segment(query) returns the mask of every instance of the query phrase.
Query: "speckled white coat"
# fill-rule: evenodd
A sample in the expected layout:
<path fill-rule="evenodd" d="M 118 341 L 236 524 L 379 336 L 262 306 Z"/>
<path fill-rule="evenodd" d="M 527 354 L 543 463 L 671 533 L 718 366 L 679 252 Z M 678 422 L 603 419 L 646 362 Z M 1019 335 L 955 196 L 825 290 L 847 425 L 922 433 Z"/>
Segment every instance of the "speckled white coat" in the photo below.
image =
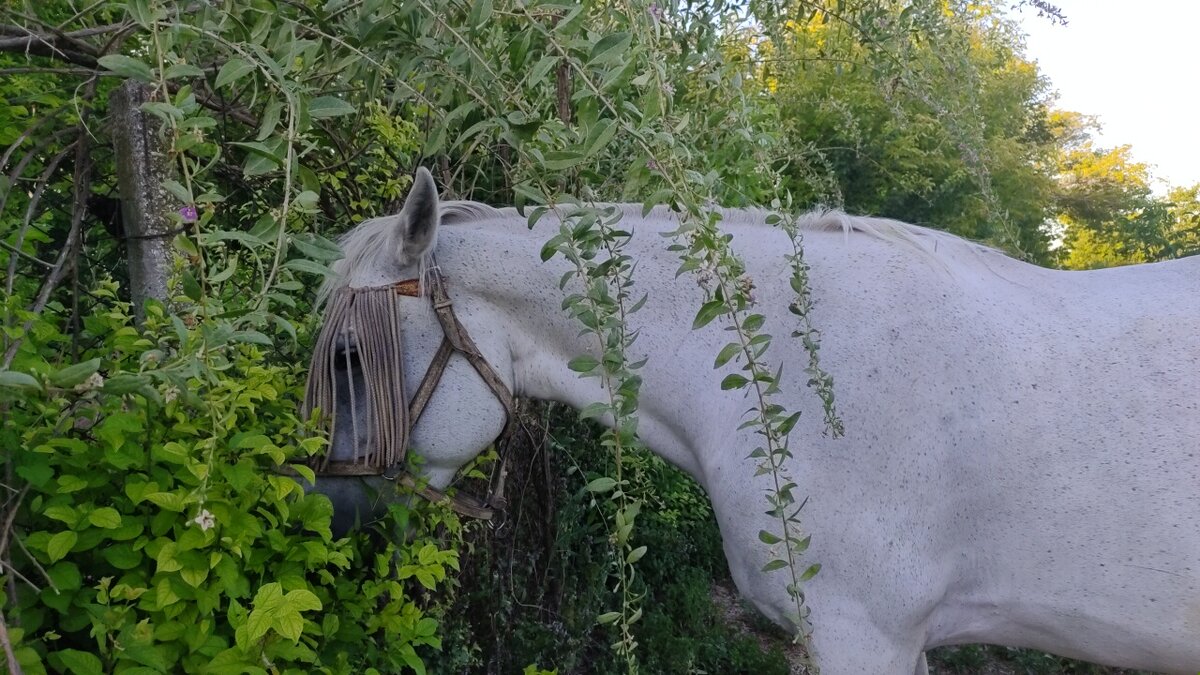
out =
<path fill-rule="evenodd" d="M 973 641 L 1031 647 L 1100 663 L 1177 673 L 1200 670 L 1200 258 L 1093 272 L 1056 272 L 1021 263 L 942 234 L 881 221 L 830 216 L 833 232 L 814 218 L 805 237 L 824 365 L 832 375 L 846 437 L 834 441 L 823 436 L 820 401 L 803 383 L 804 351 L 793 339 L 785 237 L 750 213 L 730 215 L 726 227 L 757 286 L 757 302 L 776 341 L 767 358 L 786 365 L 782 404 L 804 413 L 792 436 L 796 459 L 789 469 L 810 501 L 803 518 L 813 541 L 805 560 L 824 565 L 807 587 L 816 660 L 824 675 L 923 673 L 925 648 Z M 464 325 L 516 394 L 582 406 L 601 398 L 596 379 L 580 379 L 565 363 L 592 347 L 561 309 L 563 261 L 540 262 L 539 250 L 558 225 L 548 216 L 531 232 L 514 212 L 441 205 L 448 223 L 439 228 L 433 180 L 422 170 L 402 214 L 365 224 L 342 270 L 351 286 L 372 286 L 416 276 L 415 260 L 433 246 Z M 721 391 L 719 381 L 736 366 L 712 369 L 714 356 L 729 338 L 719 321 L 697 331 L 689 329 L 703 293 L 690 275 L 674 277 L 678 262 L 659 234 L 676 226 L 664 210 L 644 219 L 633 209 L 621 225 L 635 233 L 628 251 L 637 258 L 636 285 L 650 300 L 633 318 L 638 351 L 648 357 L 641 399 L 641 436 L 651 449 L 692 475 L 711 495 L 731 570 L 740 591 L 768 616 L 782 623 L 790 606 L 783 572 L 760 573 L 769 553 L 756 534 L 776 526 L 765 514 L 767 482 L 745 457 L 757 442 L 738 427 L 749 404 L 741 392 Z M 446 484 L 459 466 L 489 444 L 503 426 L 503 410 L 467 363 L 456 357 L 412 438 L 436 486 Z M 426 300 L 412 299 L 403 324 L 410 395 L 442 337 Z"/>

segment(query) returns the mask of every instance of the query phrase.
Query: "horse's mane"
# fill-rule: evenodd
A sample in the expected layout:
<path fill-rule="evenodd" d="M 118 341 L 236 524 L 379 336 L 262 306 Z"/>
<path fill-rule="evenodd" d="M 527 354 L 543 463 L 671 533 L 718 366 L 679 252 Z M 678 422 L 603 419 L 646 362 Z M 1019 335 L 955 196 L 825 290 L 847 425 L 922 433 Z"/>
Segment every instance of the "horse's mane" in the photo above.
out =
<path fill-rule="evenodd" d="M 996 249 L 971 241 L 950 233 L 886 218 L 850 215 L 838 209 L 819 208 L 800 215 L 796 223 L 800 232 L 843 232 L 847 238 L 854 233 L 885 241 L 912 246 L 924 253 L 939 258 L 959 252 L 974 256 L 983 253 L 999 253 Z M 334 275 L 326 280 L 318 294 L 318 304 L 347 282 L 348 270 L 376 262 L 379 257 L 397 255 L 388 247 L 388 233 L 396 227 L 397 214 L 366 220 L 340 237 L 338 242 L 345 256 L 333 264 Z M 502 218 L 525 218 L 513 207 L 498 208 L 474 201 L 445 201 L 440 204 L 441 225 L 455 225 Z M 773 212 L 758 208 L 716 208 L 724 224 L 772 229 L 776 226 L 766 224 L 766 218 Z M 599 203 L 596 208 L 615 207 L 627 220 L 672 219 L 679 215 L 666 206 L 656 206 L 643 218 L 643 205 L 634 203 L 607 204 Z M 405 261 L 400 263 L 416 263 L 422 274 L 429 260 Z"/>

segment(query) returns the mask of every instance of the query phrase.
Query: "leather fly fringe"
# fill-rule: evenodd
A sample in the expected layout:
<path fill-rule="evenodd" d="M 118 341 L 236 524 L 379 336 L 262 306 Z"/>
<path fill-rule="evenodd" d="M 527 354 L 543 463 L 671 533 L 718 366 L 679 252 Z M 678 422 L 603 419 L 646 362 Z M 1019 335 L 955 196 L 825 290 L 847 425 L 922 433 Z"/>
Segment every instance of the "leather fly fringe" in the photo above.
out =
<path fill-rule="evenodd" d="M 316 412 L 333 439 L 339 404 L 354 412 L 364 405 L 365 415 L 350 414 L 341 422 L 352 424 L 353 455 L 351 460 L 339 460 L 334 464 L 349 465 L 347 473 L 377 474 L 404 461 L 408 444 L 409 412 L 405 402 L 402 342 L 399 326 L 400 312 L 398 292 L 391 286 L 372 288 L 341 288 L 330 297 L 325 322 L 315 344 L 302 411 L 305 420 Z M 320 472 L 329 469 L 330 453 L 314 461 L 314 469 Z M 365 393 L 366 401 L 356 400 Z"/>

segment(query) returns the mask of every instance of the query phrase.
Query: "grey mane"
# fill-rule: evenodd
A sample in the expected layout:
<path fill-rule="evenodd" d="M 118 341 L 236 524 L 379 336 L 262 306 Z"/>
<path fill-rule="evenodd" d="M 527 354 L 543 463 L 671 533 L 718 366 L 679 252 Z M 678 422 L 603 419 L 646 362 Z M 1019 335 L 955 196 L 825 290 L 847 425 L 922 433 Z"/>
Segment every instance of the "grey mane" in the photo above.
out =
<path fill-rule="evenodd" d="M 381 255 L 397 255 L 403 256 L 403 252 L 389 251 L 389 235 L 397 226 L 399 215 L 394 214 L 365 220 L 338 238 L 337 242 L 343 253 L 343 257 L 332 264 L 333 275 L 326 279 L 317 293 L 317 306 L 320 307 L 333 292 L 346 285 L 350 270 L 372 263 Z M 472 222 L 501 215 L 502 211 L 482 203 L 469 201 L 445 201 L 440 203 L 440 225 L 451 225 Z M 397 263 L 402 266 L 411 263 L 417 263 L 420 278 L 424 278 L 426 269 L 429 263 L 428 259 L 412 261 L 401 259 Z"/>
<path fill-rule="evenodd" d="M 840 210 L 819 208 L 800 215 L 796 221 L 801 232 L 842 232 L 847 236 L 858 234 L 885 241 L 912 246 L 924 253 L 938 258 L 958 252 L 974 256 L 983 253 L 1004 255 L 995 249 L 946 232 L 885 218 L 849 215 Z M 417 264 L 421 279 L 429 260 L 403 260 L 403 252 L 388 251 L 388 235 L 397 225 L 397 214 L 364 221 L 340 237 L 338 243 L 345 256 L 332 265 L 334 275 L 327 279 L 318 293 L 318 304 L 322 303 L 332 292 L 345 285 L 349 270 L 374 262 L 380 255 L 400 255 L 399 265 Z M 441 225 L 463 224 L 498 218 L 524 218 L 514 207 L 498 208 L 474 201 L 447 201 L 440 204 Z M 753 227 L 774 228 L 765 222 L 771 211 L 757 208 L 730 209 L 718 208 L 723 223 Z M 614 207 L 621 212 L 623 218 L 633 221 L 647 219 L 674 219 L 679 215 L 665 206 L 656 206 L 643 218 L 641 204 L 633 203 L 610 204 L 598 203 L 597 208 Z"/>

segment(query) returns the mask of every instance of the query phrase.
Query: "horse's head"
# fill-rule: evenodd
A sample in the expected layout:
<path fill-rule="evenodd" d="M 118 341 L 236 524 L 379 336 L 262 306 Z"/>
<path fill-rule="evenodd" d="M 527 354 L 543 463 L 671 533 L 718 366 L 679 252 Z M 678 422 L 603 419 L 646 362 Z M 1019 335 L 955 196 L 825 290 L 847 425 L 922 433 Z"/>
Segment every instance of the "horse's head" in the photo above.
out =
<path fill-rule="evenodd" d="M 500 333 L 483 325 L 482 305 L 455 275 L 439 270 L 433 256 L 438 239 L 440 209 L 436 186 L 428 171 L 419 168 L 404 206 L 396 216 L 364 222 L 341 239 L 345 257 L 333 267 L 337 275 L 329 293 L 322 330 L 315 347 L 305 404 L 306 410 L 321 409 L 333 431 L 323 473 L 335 476 L 396 476 L 402 472 L 409 447 L 422 458 L 421 470 L 433 488 L 445 488 L 462 465 L 480 453 L 502 432 L 512 408 L 510 366 Z M 338 502 L 363 503 L 357 488 L 322 476 L 320 489 Z"/>

